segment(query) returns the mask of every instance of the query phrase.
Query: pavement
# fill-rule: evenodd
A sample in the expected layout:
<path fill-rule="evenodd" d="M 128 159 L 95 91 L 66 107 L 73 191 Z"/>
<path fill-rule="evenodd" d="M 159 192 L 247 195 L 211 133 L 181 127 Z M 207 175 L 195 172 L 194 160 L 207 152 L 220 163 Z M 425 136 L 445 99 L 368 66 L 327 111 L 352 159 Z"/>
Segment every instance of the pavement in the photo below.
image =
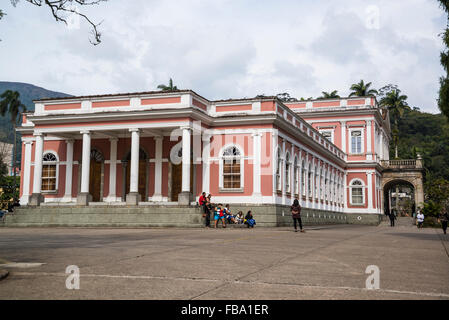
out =
<path fill-rule="evenodd" d="M 305 233 L 295 233 L 289 228 L 256 228 L 251 230 L 238 228 L 216 229 L 182 229 L 176 228 L 148 229 L 6 228 L 0 228 L 0 268 L 9 271 L 9 276 L 0 281 L 0 299 L 208 299 L 217 300 L 262 299 L 438 299 L 449 300 L 449 236 L 444 236 L 439 229 L 418 229 L 409 223 L 393 228 L 383 224 L 378 226 L 339 225 L 307 228 Z M 369 291 L 366 287 L 367 277 L 366 268 L 372 264 L 379 268 L 379 289 Z M 80 270 L 79 289 L 68 290 L 65 284 L 76 284 L 73 275 L 66 273 L 66 267 L 76 265 Z"/>

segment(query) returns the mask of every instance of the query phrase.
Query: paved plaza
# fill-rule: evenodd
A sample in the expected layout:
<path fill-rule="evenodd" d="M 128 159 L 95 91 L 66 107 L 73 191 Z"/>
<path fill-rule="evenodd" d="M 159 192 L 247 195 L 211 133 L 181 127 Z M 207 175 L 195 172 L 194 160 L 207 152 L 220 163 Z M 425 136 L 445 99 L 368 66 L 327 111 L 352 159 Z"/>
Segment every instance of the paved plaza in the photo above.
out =
<path fill-rule="evenodd" d="M 309 227 L 306 233 L 295 233 L 286 228 L 259 228 L 248 230 L 243 228 L 211 229 L 68 229 L 62 228 L 22 229 L 0 228 L 0 269 L 7 269 L 10 276 L 0 281 L 0 299 L 250 299 L 449 299 L 449 236 L 443 236 L 441 230 L 429 229 L 417 230 L 414 226 L 402 225 L 393 229 L 383 224 L 379 226 L 353 226 L 349 225 Z M 380 290 L 365 290 L 367 276 L 364 272 L 370 264 L 380 268 Z M 67 290 L 65 268 L 70 265 L 79 266 L 80 274 L 80 290 Z"/>

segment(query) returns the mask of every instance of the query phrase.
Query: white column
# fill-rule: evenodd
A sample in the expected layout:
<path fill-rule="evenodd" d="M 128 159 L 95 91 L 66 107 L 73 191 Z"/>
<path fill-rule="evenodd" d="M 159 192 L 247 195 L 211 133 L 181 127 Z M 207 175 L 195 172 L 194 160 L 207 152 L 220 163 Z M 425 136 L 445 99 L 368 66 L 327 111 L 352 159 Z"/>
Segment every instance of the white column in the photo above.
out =
<path fill-rule="evenodd" d="M 73 165 L 73 156 L 74 144 L 74 140 L 70 139 L 71 140 L 66 140 L 66 173 L 65 188 L 64 201 L 67 202 L 71 202 L 72 200 L 72 187 Z"/>
<path fill-rule="evenodd" d="M 294 163 L 295 157 L 294 151 L 294 147 L 293 144 L 291 149 L 290 168 L 290 193 L 291 197 L 290 204 L 293 204 L 293 202 L 295 198 L 295 179 L 294 175 L 295 171 Z"/>
<path fill-rule="evenodd" d="M 282 143 L 282 147 L 283 157 L 281 174 L 282 188 L 282 204 L 286 205 L 286 159 L 287 161 L 286 156 L 285 141 L 283 138 Z"/>
<path fill-rule="evenodd" d="M 345 172 L 343 178 L 343 194 L 344 198 L 343 199 L 344 205 L 344 209 L 347 209 L 348 207 L 347 201 L 348 199 L 349 190 L 347 184 L 347 172 Z"/>
<path fill-rule="evenodd" d="M 138 129 L 130 129 L 131 135 L 131 158 L 130 165 L 131 163 L 130 172 L 130 185 L 129 192 L 132 193 L 138 193 L 138 189 L 139 167 L 139 152 L 140 134 Z"/>
<path fill-rule="evenodd" d="M 367 185 L 368 194 L 368 198 L 367 196 L 368 202 L 368 209 L 370 212 L 373 208 L 373 186 L 372 181 L 373 183 L 372 176 L 373 172 L 368 172 L 367 175 L 367 181 L 368 187 Z"/>
<path fill-rule="evenodd" d="M 42 178 L 43 153 L 43 148 L 44 138 L 42 134 L 38 133 L 35 134 L 36 139 L 34 169 L 33 193 L 34 194 L 41 194 Z"/>
<path fill-rule="evenodd" d="M 346 121 L 341 121 L 341 131 L 342 147 L 342 151 L 348 154 L 346 144 L 347 139 L 346 138 Z"/>
<path fill-rule="evenodd" d="M 114 202 L 117 201 L 116 192 L 116 185 L 117 163 L 117 152 L 118 138 L 111 138 L 109 139 L 110 143 L 110 153 L 109 174 L 109 191 L 108 198 L 107 196 L 108 201 Z"/>
<path fill-rule="evenodd" d="M 379 131 L 380 131 L 379 136 L 379 141 L 378 139 L 379 144 L 378 149 L 379 147 L 379 154 L 380 160 L 384 160 L 384 152 L 383 143 L 384 139 L 383 136 L 383 132 L 380 128 Z"/>
<path fill-rule="evenodd" d="M 367 140 L 367 146 L 366 155 L 367 153 L 366 159 L 369 160 L 373 160 L 372 151 L 372 122 L 373 121 L 369 120 L 367 122 L 367 128 L 366 132 Z"/>
<path fill-rule="evenodd" d="M 23 172 L 23 192 L 20 201 L 21 204 L 24 205 L 28 204 L 29 200 L 30 192 L 30 183 L 31 165 L 32 145 L 33 141 L 25 141 L 24 144 L 25 144 L 25 148 Z"/>
<path fill-rule="evenodd" d="M 84 194 L 88 194 L 89 192 L 90 159 L 91 145 L 91 135 L 89 131 L 82 131 L 81 133 L 83 136 L 82 157 L 81 180 L 81 193 Z"/>
<path fill-rule="evenodd" d="M 190 192 L 190 160 L 191 148 L 190 133 L 190 129 L 189 127 L 185 127 L 183 128 L 182 129 L 182 192 Z"/>
<path fill-rule="evenodd" d="M 210 193 L 210 165 L 209 161 L 210 155 L 210 144 L 211 136 L 208 134 L 203 134 L 202 138 L 203 144 L 202 175 L 203 173 L 202 180 L 202 190 L 208 194 Z"/>
<path fill-rule="evenodd" d="M 163 136 L 156 136 L 155 138 L 154 136 L 155 146 L 155 177 L 154 175 L 155 181 L 155 189 L 154 194 L 151 201 L 155 201 L 159 202 L 163 200 L 162 197 L 162 163 L 163 141 Z"/>
<path fill-rule="evenodd" d="M 253 142 L 253 197 L 260 197 L 261 195 L 261 142 L 261 138 L 262 134 L 257 132 L 252 134 Z"/>

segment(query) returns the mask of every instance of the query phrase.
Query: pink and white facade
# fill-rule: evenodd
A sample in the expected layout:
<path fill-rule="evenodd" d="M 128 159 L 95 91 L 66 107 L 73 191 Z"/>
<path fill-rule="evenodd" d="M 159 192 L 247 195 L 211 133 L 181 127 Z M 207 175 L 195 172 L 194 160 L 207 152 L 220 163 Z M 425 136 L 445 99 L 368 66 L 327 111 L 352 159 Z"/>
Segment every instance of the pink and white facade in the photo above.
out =
<path fill-rule="evenodd" d="M 351 213 L 382 213 L 381 167 L 380 160 L 388 159 L 390 132 L 388 114 L 383 115 L 373 97 L 362 97 L 289 103 L 284 103 L 273 97 L 232 100 L 210 101 L 189 90 L 168 92 L 151 92 L 35 100 L 35 112 L 24 115 L 23 124 L 19 130 L 22 134 L 21 184 L 20 188 L 21 204 L 38 205 L 43 202 L 82 205 L 98 203 L 138 205 L 161 204 L 191 204 L 197 200 L 202 191 L 213 194 L 213 202 L 256 204 L 290 205 L 296 197 L 305 208 Z"/>

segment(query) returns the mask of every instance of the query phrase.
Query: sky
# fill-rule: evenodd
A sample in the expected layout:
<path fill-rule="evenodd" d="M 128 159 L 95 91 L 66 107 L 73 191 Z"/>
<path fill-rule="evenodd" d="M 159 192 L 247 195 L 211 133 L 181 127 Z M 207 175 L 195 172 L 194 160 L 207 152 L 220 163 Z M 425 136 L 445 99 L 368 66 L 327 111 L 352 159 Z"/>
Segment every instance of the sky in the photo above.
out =
<path fill-rule="evenodd" d="M 179 89 L 191 89 L 210 100 L 249 97 L 261 94 L 270 95 L 285 92 L 296 98 L 320 97 L 322 91 L 337 91 L 342 96 L 348 96 L 350 85 L 363 79 L 377 89 L 388 84 L 396 84 L 408 98 L 409 105 L 427 112 L 438 113 L 437 102 L 439 79 L 444 73 L 439 61 L 439 54 L 444 48 L 439 34 L 445 29 L 447 18 L 436 0 L 399 0 L 389 1 L 324 0 L 316 1 L 294 0 L 184 0 L 180 1 L 148 0 L 110 0 L 97 6 L 78 7 L 79 11 L 97 22 L 101 22 L 102 44 L 94 46 L 89 43 L 90 26 L 82 20 L 70 18 L 69 26 L 55 21 L 48 8 L 34 6 L 22 0 L 14 8 L 8 1 L 3 0 L 0 7 L 7 14 L 0 22 L 0 81 L 13 81 L 30 83 L 47 89 L 75 95 L 102 94 L 156 90 L 158 84 L 168 84 L 169 77 Z"/>

